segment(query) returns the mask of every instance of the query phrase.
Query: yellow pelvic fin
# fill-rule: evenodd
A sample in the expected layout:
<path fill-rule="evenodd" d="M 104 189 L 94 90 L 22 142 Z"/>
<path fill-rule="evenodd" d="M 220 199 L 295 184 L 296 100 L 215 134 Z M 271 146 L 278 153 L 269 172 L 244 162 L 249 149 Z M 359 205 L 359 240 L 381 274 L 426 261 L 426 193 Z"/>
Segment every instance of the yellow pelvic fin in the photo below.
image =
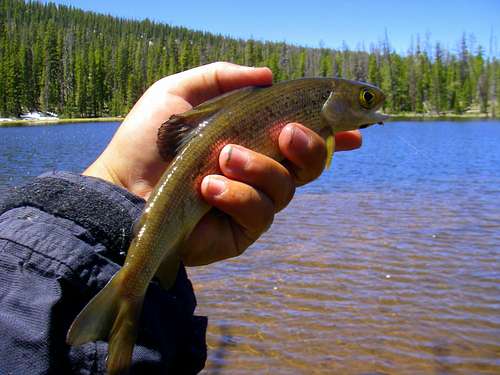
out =
<path fill-rule="evenodd" d="M 333 156 L 335 149 L 335 138 L 333 133 L 331 133 L 326 139 L 327 157 L 326 164 L 325 168 L 327 169 L 330 168 Z"/>

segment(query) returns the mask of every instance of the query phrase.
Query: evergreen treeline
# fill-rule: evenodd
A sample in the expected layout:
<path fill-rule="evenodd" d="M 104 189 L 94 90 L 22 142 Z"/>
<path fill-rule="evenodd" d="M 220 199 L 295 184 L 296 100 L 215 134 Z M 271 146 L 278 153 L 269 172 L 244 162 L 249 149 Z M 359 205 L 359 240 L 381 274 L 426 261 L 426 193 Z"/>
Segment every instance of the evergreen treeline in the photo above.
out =
<path fill-rule="evenodd" d="M 222 60 L 254 66 L 270 66 L 277 81 L 308 76 L 334 76 L 371 82 L 383 89 L 388 96 L 384 110 L 393 113 L 409 112 L 424 113 L 463 113 L 471 109 L 496 116 L 495 109 L 500 105 L 500 68 L 498 58 L 487 58 L 482 47 L 471 46 L 464 34 L 455 52 L 448 51 L 438 43 L 430 47 L 428 40 L 423 47 L 419 39 L 404 57 L 391 49 L 387 39 L 370 48 L 370 52 L 349 49 L 305 48 L 288 44 L 236 39 L 152 22 L 148 20 L 137 22 L 79 10 L 71 7 L 16 0 L 0 0 L 0 116 L 11 116 L 30 110 L 50 111 L 69 117 L 88 117 L 124 115 L 150 84 L 164 76 L 213 61 Z"/>

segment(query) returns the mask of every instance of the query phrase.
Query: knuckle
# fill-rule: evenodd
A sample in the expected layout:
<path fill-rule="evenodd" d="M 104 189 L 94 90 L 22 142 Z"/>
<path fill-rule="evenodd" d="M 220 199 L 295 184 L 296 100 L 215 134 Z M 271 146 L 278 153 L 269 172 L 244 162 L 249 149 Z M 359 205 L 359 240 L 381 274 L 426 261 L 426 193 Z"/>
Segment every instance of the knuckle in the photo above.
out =
<path fill-rule="evenodd" d="M 219 94 L 224 92 L 224 88 L 223 81 L 221 78 L 221 73 L 225 70 L 229 68 L 232 64 L 222 61 L 218 61 L 211 64 L 212 69 L 211 73 L 212 77 L 212 81 L 215 85 Z"/>
<path fill-rule="evenodd" d="M 246 225 L 248 234 L 252 237 L 254 241 L 263 233 L 267 231 L 271 226 L 274 220 L 275 206 L 272 200 L 262 195 L 261 196 L 259 204 L 259 209 L 255 212 L 256 216 L 250 220 L 247 226 Z"/>
<path fill-rule="evenodd" d="M 211 64 L 215 71 L 216 70 L 222 70 L 230 67 L 232 64 L 228 62 L 224 61 L 216 61 Z"/>
<path fill-rule="evenodd" d="M 237 257 L 243 254 L 247 248 L 247 246 L 240 244 L 236 244 L 234 248 L 234 252 L 228 256 L 228 258 L 235 257 Z"/>
<path fill-rule="evenodd" d="M 325 166 L 327 158 L 327 151 L 326 146 L 324 142 L 320 143 L 318 142 L 313 148 L 312 153 L 312 157 L 310 162 L 308 165 L 311 177 L 311 180 L 316 179 L 322 172 Z"/>
<path fill-rule="evenodd" d="M 266 194 L 274 204 L 274 212 L 278 212 L 285 208 L 292 198 L 295 192 L 295 183 L 291 172 L 283 165 L 273 160 L 266 160 L 266 163 L 260 163 L 258 168 L 256 165 L 258 163 L 251 163 L 255 170 L 255 174 L 259 176 L 257 184 Z"/>
<path fill-rule="evenodd" d="M 311 182 L 316 179 L 321 175 L 325 165 L 325 164 L 326 159 L 322 164 L 318 164 L 318 167 L 314 169 L 312 169 L 308 177 L 307 183 Z"/>
<path fill-rule="evenodd" d="M 276 212 L 280 211 L 286 207 L 292 199 L 295 193 L 295 189 L 296 187 L 292 177 L 287 169 L 284 180 L 282 184 L 282 188 L 279 190 L 280 196 L 275 203 Z"/>
<path fill-rule="evenodd" d="M 295 174 L 295 180 L 297 185 L 300 186 L 304 185 L 314 180 L 319 177 L 323 169 L 323 167 L 320 168 L 322 169 L 315 170 L 311 168 L 311 169 L 305 168 L 307 169 L 302 169 L 298 170 Z"/>
<path fill-rule="evenodd" d="M 326 154 L 327 152 L 325 140 L 317 135 L 316 135 L 312 138 L 311 147 L 311 153 L 314 155 L 319 155 L 318 159 L 325 158 L 326 160 Z"/>
<path fill-rule="evenodd" d="M 267 206 L 262 212 L 261 220 L 259 222 L 258 235 L 259 235 L 267 231 L 271 226 L 274 220 L 274 205 L 270 202 L 268 202 L 266 206 Z"/>
<path fill-rule="evenodd" d="M 235 247 L 235 249 L 234 253 L 229 256 L 228 255 L 228 259 L 237 257 L 243 254 L 245 250 L 245 249 L 239 247 Z"/>

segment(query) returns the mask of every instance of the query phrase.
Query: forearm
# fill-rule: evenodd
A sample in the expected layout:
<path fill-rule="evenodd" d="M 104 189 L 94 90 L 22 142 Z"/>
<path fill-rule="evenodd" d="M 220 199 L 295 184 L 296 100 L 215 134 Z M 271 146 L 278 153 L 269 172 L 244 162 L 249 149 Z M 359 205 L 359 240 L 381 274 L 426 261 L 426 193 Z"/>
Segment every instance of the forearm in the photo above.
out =
<path fill-rule="evenodd" d="M 100 290 L 120 267 L 130 240 L 132 225 L 142 210 L 143 200 L 118 187 L 98 179 L 63 173 L 53 173 L 34 180 L 26 186 L 18 188 L 0 204 L 0 278 L 1 282 L 0 299 L 0 368 L 8 373 L 66 373 L 83 369 L 104 369 L 104 360 L 107 352 L 106 343 L 100 342 L 69 349 L 65 342 L 65 335 L 72 320 L 91 297 Z M 174 289 L 167 293 L 154 283 L 150 287 L 144 308 L 141 334 L 134 358 L 137 369 L 147 362 L 159 371 L 173 363 L 166 363 L 167 354 L 171 361 L 186 357 L 188 353 L 202 353 L 196 358 L 189 358 L 192 365 L 201 367 L 204 359 L 204 337 L 193 316 L 195 300 L 191 285 L 182 268 Z M 195 340 L 194 333 L 198 330 L 202 335 Z M 149 343 L 147 347 L 142 344 L 143 339 Z M 29 360 L 19 361 L 21 357 Z"/>

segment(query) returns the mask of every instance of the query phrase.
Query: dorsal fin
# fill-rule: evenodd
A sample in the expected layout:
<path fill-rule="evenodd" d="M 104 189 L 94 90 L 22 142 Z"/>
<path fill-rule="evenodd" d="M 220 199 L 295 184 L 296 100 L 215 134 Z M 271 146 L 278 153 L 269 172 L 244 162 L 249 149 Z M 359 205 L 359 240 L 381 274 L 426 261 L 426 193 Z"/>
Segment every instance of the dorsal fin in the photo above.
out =
<path fill-rule="evenodd" d="M 261 87 L 251 86 L 229 92 L 214 98 L 203 103 L 184 113 L 171 116 L 170 119 L 162 124 L 158 131 L 157 145 L 160 154 L 164 160 L 168 161 L 172 159 L 178 152 L 189 140 L 193 134 L 193 130 L 201 123 L 214 115 L 222 109 L 234 103 L 238 102 Z"/>

